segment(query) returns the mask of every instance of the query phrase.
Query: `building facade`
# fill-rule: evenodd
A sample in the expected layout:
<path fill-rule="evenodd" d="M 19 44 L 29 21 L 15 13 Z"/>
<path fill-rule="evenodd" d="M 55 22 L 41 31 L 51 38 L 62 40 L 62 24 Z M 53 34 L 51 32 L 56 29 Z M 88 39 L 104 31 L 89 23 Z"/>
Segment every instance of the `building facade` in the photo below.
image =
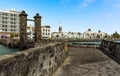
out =
<path fill-rule="evenodd" d="M 41 27 L 42 34 L 42 38 L 50 39 L 51 37 L 51 27 L 49 25 L 45 25 Z M 35 32 L 34 26 L 30 25 L 28 27 L 27 25 L 27 30 L 28 38 L 34 38 L 34 33 L 35 35 L 34 31 Z"/>
<path fill-rule="evenodd" d="M 15 32 L 19 32 L 19 21 L 20 23 L 19 16 L 20 12 L 13 10 L 0 10 L 0 32 L 7 32 L 8 33 L 13 32 L 14 33 Z"/>
<path fill-rule="evenodd" d="M 41 31 L 42 29 L 42 38 L 51 38 L 51 27 L 49 25 L 46 25 L 42 26 Z"/>

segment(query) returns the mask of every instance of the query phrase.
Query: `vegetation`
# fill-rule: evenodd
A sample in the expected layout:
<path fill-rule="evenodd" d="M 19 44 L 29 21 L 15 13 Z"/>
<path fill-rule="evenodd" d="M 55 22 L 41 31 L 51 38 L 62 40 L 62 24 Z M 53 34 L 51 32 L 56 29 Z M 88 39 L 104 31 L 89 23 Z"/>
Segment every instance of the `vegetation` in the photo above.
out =
<path fill-rule="evenodd" d="M 116 32 L 112 34 L 112 38 L 120 38 L 120 34 Z"/>

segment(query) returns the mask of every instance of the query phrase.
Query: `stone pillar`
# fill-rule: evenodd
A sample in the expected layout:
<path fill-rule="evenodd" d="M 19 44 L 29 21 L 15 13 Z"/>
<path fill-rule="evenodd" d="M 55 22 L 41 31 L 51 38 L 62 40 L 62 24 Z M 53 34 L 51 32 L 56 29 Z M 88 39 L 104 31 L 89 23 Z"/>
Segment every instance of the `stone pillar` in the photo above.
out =
<path fill-rule="evenodd" d="M 26 15 L 25 11 L 22 11 L 19 16 L 20 18 L 20 50 L 22 50 L 26 49 L 27 41 L 27 13 Z"/>
<path fill-rule="evenodd" d="M 35 37 L 34 41 L 38 43 L 40 42 L 42 38 L 41 33 L 41 18 L 43 17 L 39 16 L 39 13 L 37 13 L 35 17 L 34 15 L 35 23 Z"/>

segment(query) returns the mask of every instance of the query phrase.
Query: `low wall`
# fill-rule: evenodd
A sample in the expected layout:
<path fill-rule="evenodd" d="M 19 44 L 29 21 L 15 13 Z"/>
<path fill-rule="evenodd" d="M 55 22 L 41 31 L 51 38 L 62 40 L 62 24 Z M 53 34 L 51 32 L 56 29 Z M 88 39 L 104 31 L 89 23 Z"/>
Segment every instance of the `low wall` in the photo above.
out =
<path fill-rule="evenodd" d="M 14 47 L 12 48 L 17 47 L 18 49 L 19 45 L 19 40 L 17 39 L 5 38 L 1 38 L 0 40 L 0 44 L 7 45 L 5 46 Z"/>
<path fill-rule="evenodd" d="M 64 60 L 67 56 L 69 51 L 68 52 L 67 44 L 64 42 L 58 42 L 50 44 L 49 44 L 45 46 L 38 47 L 29 49 L 19 52 L 9 55 L 0 56 L 0 76 L 51 76 L 53 72 L 55 72 L 56 69 L 62 64 Z"/>
<path fill-rule="evenodd" d="M 2 38 L 0 40 L 0 44 L 2 44 L 8 46 L 9 42 L 10 44 L 10 39 Z"/>
<path fill-rule="evenodd" d="M 116 60 L 119 64 L 120 62 L 120 43 L 111 41 L 109 40 L 110 41 L 106 40 L 102 40 L 100 47 L 100 50 L 104 51 L 105 53 L 111 57 L 112 57 L 112 59 Z"/>
<path fill-rule="evenodd" d="M 100 45 L 98 44 L 82 44 L 76 43 L 68 42 L 68 46 L 70 47 L 74 47 L 85 48 L 99 48 Z"/>

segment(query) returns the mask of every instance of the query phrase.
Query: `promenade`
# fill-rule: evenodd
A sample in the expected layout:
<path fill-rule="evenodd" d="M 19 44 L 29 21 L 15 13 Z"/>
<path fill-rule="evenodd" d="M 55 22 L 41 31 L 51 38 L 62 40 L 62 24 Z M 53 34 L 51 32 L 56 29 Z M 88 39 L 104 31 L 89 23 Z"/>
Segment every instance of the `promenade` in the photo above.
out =
<path fill-rule="evenodd" d="M 108 57 L 99 50 L 98 49 L 86 48 L 80 48 L 70 47 L 69 50 L 70 48 L 69 56 L 64 62 L 61 67 L 57 69 L 57 71 L 52 75 L 55 76 L 120 76 L 120 65 Z"/>

